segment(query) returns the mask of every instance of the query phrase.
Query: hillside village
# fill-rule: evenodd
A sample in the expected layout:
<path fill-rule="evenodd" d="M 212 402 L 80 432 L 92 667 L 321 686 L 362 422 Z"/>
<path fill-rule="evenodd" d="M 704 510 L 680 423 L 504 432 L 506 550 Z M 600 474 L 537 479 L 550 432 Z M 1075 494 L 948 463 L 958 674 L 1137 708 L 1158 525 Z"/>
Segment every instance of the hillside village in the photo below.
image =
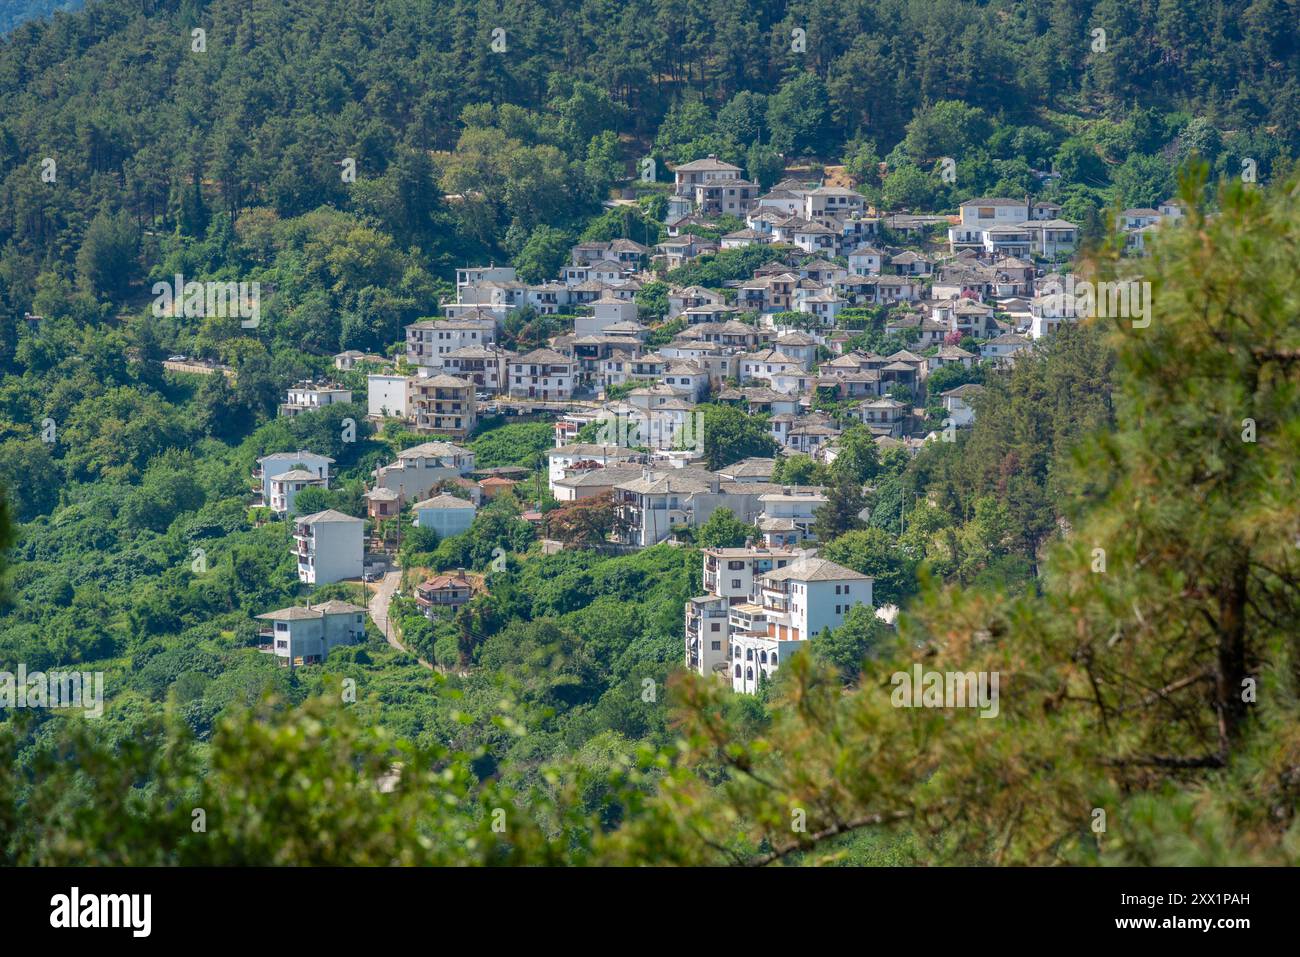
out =
<path fill-rule="evenodd" d="M 1134 868 L 1279 868 L 1300 862 L 1299 510 L 1289 481 L 1300 458 L 1300 55 L 1293 0 L 1199 0 L 1194 4 L 954 0 L 407 2 L 240 0 L 4 0 L 0 14 L 0 718 L 0 859 L 55 882 L 12 923 L 129 933 L 181 936 L 189 913 L 171 869 L 326 867 L 409 872 L 426 900 L 428 867 L 612 867 L 871 868 L 891 884 L 883 898 L 932 912 L 936 896 L 892 885 L 893 868 L 975 867 L 1034 882 L 1045 927 L 1245 929 L 1266 919 L 1236 870 L 1212 903 L 1174 881 L 1134 891 Z M 83 895 L 68 867 L 150 867 L 158 885 Z M 986 879 L 949 916 L 986 915 L 1006 889 Z M 1028 866 L 1048 876 L 1094 871 L 1110 878 L 1056 894 Z M 248 883 L 231 881 L 230 928 L 248 911 Z M 324 921 L 277 922 L 300 940 Z"/>
<path fill-rule="evenodd" d="M 375 471 L 366 491 L 366 519 L 332 510 L 297 516 L 293 500 L 305 487 L 329 488 L 331 459 L 305 449 L 262 457 L 254 474 L 257 504 L 292 522 L 299 579 L 310 586 L 376 576 L 389 559 L 366 526 L 399 517 L 442 538 L 467 531 L 481 502 L 527 478 L 526 469 L 479 469 L 466 443 L 487 416 L 553 421 L 555 446 L 545 454 L 546 491 L 556 503 L 608 503 L 615 515 L 602 547 L 636 549 L 679 540 L 723 508 L 757 533 L 744 547 L 703 550 L 705 594 L 686 604 L 684 663 L 698 673 L 724 676 L 737 692 L 752 692 L 805 640 L 842 623 L 852 606 L 872 604 L 872 579 L 816 556 L 815 516 L 827 502 L 826 487 L 773 481 L 781 456 L 802 455 L 827 466 L 837 459 L 846 430 L 863 427 L 878 447 L 913 454 L 927 442 L 951 440 L 977 416 L 984 371 L 1012 364 L 1076 315 L 1059 293 L 1080 240 L 1080 225 L 1061 219 L 1058 205 L 1028 197 L 978 197 L 963 201 L 956 216 L 879 214 L 854 189 L 788 178 L 763 191 L 733 165 L 710 156 L 676 166 L 661 242 L 651 247 L 626 238 L 575 244 L 559 274 L 541 283 L 522 283 L 513 267 L 490 264 L 457 269 L 455 298 L 442 305 L 443 316 L 411 324 L 390 358 L 351 351 L 334 356 L 337 371 L 366 370 L 368 416 L 377 423 L 396 421 L 430 438 Z M 775 454 L 706 466 L 701 408 L 704 403 L 729 405 L 764 421 Z M 273 649 L 288 664 L 319 662 L 329 643 L 300 656 L 298 630 L 316 635 L 331 616 L 356 614 L 355 605 L 270 614 L 280 637 Z M 415 587 L 418 605 L 431 618 L 468 603 L 479 586 L 458 569 L 442 569 Z M 673 283 L 674 272 L 744 250 L 760 254 L 749 274 L 712 286 Z M 279 412 L 288 416 L 354 400 L 351 390 L 331 382 L 302 382 L 290 389 Z M 1182 215 L 1178 200 L 1150 209 L 1126 209 L 1118 220 L 1129 250 L 1139 255 L 1149 231 Z M 509 350 L 501 340 L 506 321 L 520 313 L 546 317 L 563 330 L 529 351 Z M 524 516 L 541 525 L 540 510 Z"/>

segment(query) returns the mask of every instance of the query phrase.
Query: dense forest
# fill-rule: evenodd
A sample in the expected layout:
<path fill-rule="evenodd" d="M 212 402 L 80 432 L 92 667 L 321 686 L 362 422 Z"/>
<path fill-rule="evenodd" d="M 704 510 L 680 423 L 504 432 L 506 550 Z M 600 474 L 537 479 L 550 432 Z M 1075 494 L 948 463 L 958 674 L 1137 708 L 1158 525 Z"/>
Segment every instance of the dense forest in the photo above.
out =
<path fill-rule="evenodd" d="M 30 863 L 734 862 L 739 861 L 1187 863 L 1294 862 L 1297 806 L 1295 504 L 1285 496 L 1298 454 L 1294 157 L 1300 153 L 1300 13 L 1293 2 L 806 2 L 451 3 L 236 0 L 92 0 L 78 14 L 24 24 L 0 41 L 0 460 L 8 563 L 0 664 L 103 670 L 109 703 L 99 722 L 27 711 L 0 724 L 0 861 Z M 410 652 L 395 650 L 377 632 L 314 669 L 280 670 L 254 649 L 255 615 L 307 598 L 364 601 L 352 586 L 300 587 L 283 523 L 264 523 L 247 507 L 250 469 L 265 453 L 307 447 L 336 459 L 337 482 L 315 502 L 359 515 L 364 478 L 422 436 L 368 426 L 360 404 L 282 420 L 275 406 L 293 380 L 325 373 L 339 349 L 389 352 L 407 323 L 436 314 L 458 264 L 510 260 L 530 279 L 552 276 L 577 239 L 657 236 L 657 184 L 630 183 L 644 156 L 667 181 L 668 165 L 714 152 L 768 184 L 797 164 L 843 164 L 872 202 L 891 210 L 946 210 L 979 193 L 1044 195 L 1099 239 L 1106 210 L 1164 200 L 1189 167 L 1188 202 L 1212 211 L 1136 265 L 1155 284 L 1160 320 L 1144 331 L 1081 323 L 1009 370 L 946 374 L 985 385 L 972 429 L 910 457 L 851 429 L 833 466 L 784 456 L 781 480 L 828 485 L 832 501 L 819 529 L 827 557 L 875 577 L 877 598 L 904 607 L 899 637 L 856 613 L 754 699 L 724 694 L 679 674 L 683 600 L 699 592 L 700 552 L 666 545 L 621 557 L 576 550 L 541 556 L 525 507 L 567 517 L 529 481 L 481 510 L 469 532 L 445 539 L 409 533 L 399 552 L 405 569 L 469 568 L 491 586 L 461 614 L 431 623 L 401 599 L 393 607 Z M 1002 721 L 956 720 L 889 708 L 888 675 L 919 648 L 943 667 L 1001 670 L 1011 681 Z M 152 314 L 149 286 L 179 273 L 190 279 L 260 280 L 266 293 L 260 327 Z M 762 421 L 710 402 L 705 451 L 713 467 L 773 451 Z M 549 425 L 488 421 L 471 441 L 481 464 L 537 468 Z M 750 274 L 761 253 L 741 249 L 684 266 L 671 281 L 715 285 Z M 160 360 L 175 352 L 222 361 L 233 377 L 165 372 Z M 552 328 L 542 316 L 512 317 L 503 334 L 510 345 L 539 345 Z M 1261 690 L 1248 710 L 1212 674 L 1223 659 Z M 750 530 L 720 515 L 694 544 L 740 544 Z M 855 346 L 885 349 L 881 315 L 863 311 Z M 601 207 L 621 188 L 643 201 L 638 210 Z M 1089 829 L 1090 809 L 1109 809 L 1110 834 Z M 273 783 L 302 776 L 314 787 L 290 793 Z M 807 832 L 790 832 L 791 808 L 807 812 Z M 221 826 L 192 831 L 193 807 Z M 1239 441 L 1242 419 L 1256 423 L 1259 441 Z M 1101 242 L 1088 269 L 1114 267 Z M 956 159 L 955 182 L 938 174 L 940 157 Z"/>
<path fill-rule="evenodd" d="M 8 0 L 0 9 L 0 34 L 6 33 L 28 20 L 47 17 L 58 11 L 73 11 L 82 6 L 82 0 Z"/>

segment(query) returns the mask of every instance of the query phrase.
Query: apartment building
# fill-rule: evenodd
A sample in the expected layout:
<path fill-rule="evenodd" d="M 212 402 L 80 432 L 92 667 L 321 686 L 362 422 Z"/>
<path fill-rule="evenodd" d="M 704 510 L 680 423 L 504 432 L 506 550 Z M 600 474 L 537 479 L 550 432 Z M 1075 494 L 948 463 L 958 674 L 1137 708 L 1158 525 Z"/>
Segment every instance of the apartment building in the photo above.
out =
<path fill-rule="evenodd" d="M 473 430 L 477 422 L 475 387 L 471 381 L 441 373 L 436 375 L 415 377 L 410 383 L 410 398 L 411 414 L 417 431 L 442 434 L 457 438 L 466 438 Z"/>
<path fill-rule="evenodd" d="M 707 594 L 687 601 L 685 607 L 686 665 L 703 676 L 726 673 L 730 656 L 729 607 L 751 601 L 757 579 L 769 571 L 783 567 L 797 560 L 802 553 L 792 549 L 744 548 L 703 549 L 703 586 Z"/>
<path fill-rule="evenodd" d="M 729 608 L 730 645 L 730 674 L 733 690 L 739 693 L 756 693 L 763 679 L 768 679 L 796 652 L 825 629 L 841 626 L 850 609 L 857 605 L 872 605 L 872 578 L 821 558 L 806 557 L 760 576 L 756 588 L 755 600 L 734 605 Z"/>
<path fill-rule="evenodd" d="M 406 340 L 405 351 L 408 362 L 419 367 L 435 369 L 443 368 L 445 357 L 449 354 L 468 347 L 486 347 L 495 342 L 497 325 L 495 318 L 486 315 L 476 318 L 426 320 L 405 326 Z"/>
<path fill-rule="evenodd" d="M 296 559 L 299 581 L 315 585 L 362 577 L 364 555 L 364 520 L 330 509 L 299 518 L 295 522 L 291 548 Z"/>
<path fill-rule="evenodd" d="M 507 362 L 508 392 L 511 397 L 563 401 L 572 398 L 577 369 L 575 361 L 551 349 L 539 348 L 523 355 L 509 358 Z"/>

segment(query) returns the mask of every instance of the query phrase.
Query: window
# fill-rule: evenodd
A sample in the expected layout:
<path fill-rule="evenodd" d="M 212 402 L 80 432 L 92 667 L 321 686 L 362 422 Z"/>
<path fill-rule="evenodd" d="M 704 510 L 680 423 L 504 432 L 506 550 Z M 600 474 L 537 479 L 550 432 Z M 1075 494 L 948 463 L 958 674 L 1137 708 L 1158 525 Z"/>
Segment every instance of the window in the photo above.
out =
<path fill-rule="evenodd" d="M 710 630 L 715 632 L 720 630 L 720 624 L 716 622 L 712 622 Z"/>
<path fill-rule="evenodd" d="M 750 648 L 746 650 L 746 660 L 750 661 L 754 661 L 754 655 L 753 650 L 754 649 Z"/>
<path fill-rule="evenodd" d="M 737 589 L 741 587 L 741 579 L 731 579 L 731 586 L 733 589 Z"/>
<path fill-rule="evenodd" d="M 734 675 L 737 679 L 741 678 L 742 672 L 741 666 L 737 663 L 734 670 Z"/>
<path fill-rule="evenodd" d="M 748 681 L 753 679 L 753 668 L 746 668 L 746 680 Z"/>
<path fill-rule="evenodd" d="M 711 651 L 721 651 L 721 641 L 711 641 Z"/>

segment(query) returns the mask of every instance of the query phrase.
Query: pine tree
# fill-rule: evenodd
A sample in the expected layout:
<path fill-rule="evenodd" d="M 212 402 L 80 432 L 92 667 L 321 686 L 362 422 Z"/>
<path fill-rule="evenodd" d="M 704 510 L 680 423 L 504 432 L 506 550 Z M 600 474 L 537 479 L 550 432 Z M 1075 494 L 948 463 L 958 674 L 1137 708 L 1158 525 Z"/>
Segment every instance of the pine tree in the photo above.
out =
<path fill-rule="evenodd" d="M 842 474 L 827 488 L 825 504 L 818 508 L 814 514 L 813 534 L 819 542 L 826 543 L 849 531 L 860 529 L 866 526 L 860 515 L 866 505 L 866 499 L 861 486 L 850 475 Z"/>

